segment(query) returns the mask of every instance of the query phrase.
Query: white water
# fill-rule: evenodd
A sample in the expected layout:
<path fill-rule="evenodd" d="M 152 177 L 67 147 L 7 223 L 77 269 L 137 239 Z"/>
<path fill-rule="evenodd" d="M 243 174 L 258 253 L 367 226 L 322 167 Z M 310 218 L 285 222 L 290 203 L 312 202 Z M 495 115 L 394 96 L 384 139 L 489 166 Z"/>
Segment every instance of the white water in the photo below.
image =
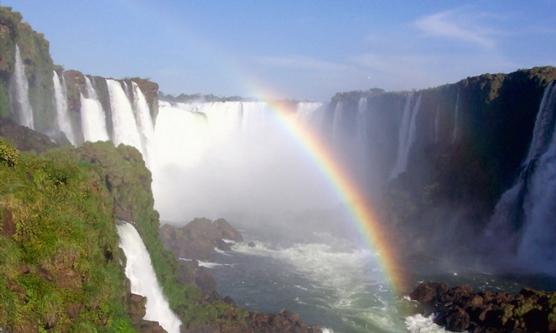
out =
<path fill-rule="evenodd" d="M 150 112 L 150 110 L 145 97 L 137 83 L 133 82 L 132 81 L 133 97 L 134 95 L 133 106 L 135 113 L 138 127 L 142 143 L 145 161 L 150 165 L 150 158 L 152 155 L 152 143 L 154 136 L 154 130 L 152 118 Z"/>
<path fill-rule="evenodd" d="M 232 266 L 229 264 L 225 264 L 213 262 L 198 260 L 196 260 L 199 266 L 204 268 L 211 269 L 222 266 Z M 179 260 L 187 262 L 192 262 L 193 260 L 194 259 L 182 258 L 181 257 L 177 259 Z"/>
<path fill-rule="evenodd" d="M 337 142 L 338 138 L 340 135 L 342 121 L 344 109 L 343 111 L 343 103 L 339 100 L 336 104 L 333 115 L 332 126 L 332 137 L 334 142 Z"/>
<path fill-rule="evenodd" d="M 343 300 L 347 299 L 352 295 L 358 292 L 356 286 L 360 286 L 362 280 L 366 280 L 369 276 L 363 267 L 376 262 L 376 256 L 368 250 L 364 249 L 347 249 L 338 250 L 328 244 L 320 243 L 301 243 L 285 248 L 273 248 L 266 244 L 261 242 L 255 242 L 255 246 L 250 246 L 245 243 L 237 243 L 231 247 L 234 252 L 251 255 L 271 257 L 282 260 L 295 266 L 297 270 L 309 276 L 315 281 L 320 283 L 343 295 Z M 376 274 L 375 278 L 379 280 L 383 279 L 380 274 Z"/>
<path fill-rule="evenodd" d="M 552 274 L 556 273 L 556 252 L 553 245 L 556 234 L 556 225 L 553 220 L 556 213 L 556 84 L 552 83 L 546 88 L 536 119 L 532 138 L 528 153 L 522 165 L 522 170 L 515 184 L 503 194 L 496 206 L 490 227 L 491 232 L 499 231 L 511 224 L 512 232 L 516 232 L 520 235 L 513 235 L 513 239 L 519 241 L 518 248 L 518 257 L 529 266 Z"/>
<path fill-rule="evenodd" d="M 405 323 L 408 330 L 412 333 L 447 333 L 450 332 L 446 330 L 434 323 L 432 316 L 425 317 L 420 314 L 410 316 L 406 318 Z"/>
<path fill-rule="evenodd" d="M 533 170 L 529 177 L 529 182 L 525 199 L 523 204 L 525 225 L 517 255 L 525 262 L 532 262 L 538 269 L 545 270 L 552 274 L 556 273 L 556 249 L 553 244 L 556 237 L 556 225 L 553 220 L 556 215 L 556 85 L 553 84 L 547 91 L 539 112 L 541 118 L 536 121 L 542 129 L 535 128 L 531 147 L 527 161 L 527 167 L 531 166 Z M 551 118 L 551 125 L 548 124 L 547 118 Z M 545 147 L 543 152 L 541 146 Z"/>
<path fill-rule="evenodd" d="M 25 73 L 25 66 L 21 58 L 19 46 L 16 43 L 15 52 L 15 63 L 13 76 L 10 83 L 12 87 L 11 86 L 13 100 L 12 105 L 14 105 L 17 111 L 17 115 L 18 123 L 29 128 L 34 129 L 34 120 L 33 111 L 29 99 L 29 95 L 28 80 Z"/>
<path fill-rule="evenodd" d="M 357 136 L 360 147 L 364 150 L 360 153 L 365 153 L 365 148 L 368 142 L 367 115 L 367 97 L 361 97 L 358 103 L 357 127 Z"/>
<path fill-rule="evenodd" d="M 99 100 L 96 92 L 89 77 L 85 76 L 85 82 L 86 86 L 87 98 L 82 94 L 80 94 L 81 108 L 81 127 L 85 142 L 86 141 L 94 142 L 99 141 L 106 141 L 110 140 L 106 126 L 106 117 L 105 112 Z"/>
<path fill-rule="evenodd" d="M 434 143 L 438 143 L 439 141 L 439 127 L 440 111 L 439 107 L 437 107 L 435 115 L 434 124 Z"/>
<path fill-rule="evenodd" d="M 123 143 L 135 147 L 142 153 L 144 153 L 138 128 L 131 103 L 120 82 L 111 79 L 107 79 L 106 82 L 107 83 L 110 100 L 113 130 L 113 141 L 116 146 Z"/>
<path fill-rule="evenodd" d="M 123 222 L 117 224 L 117 229 L 120 239 L 120 245 L 126 257 L 126 262 L 125 273 L 130 281 L 132 293 L 138 294 L 147 298 L 145 320 L 157 321 L 168 333 L 180 333 L 181 320 L 172 312 L 159 284 L 152 266 L 151 260 L 148 252 L 139 234 L 131 224 Z"/>
<path fill-rule="evenodd" d="M 460 128 L 459 130 L 460 114 L 460 105 L 459 107 L 460 101 L 460 93 L 458 88 L 456 98 L 454 114 L 454 120 L 452 136 L 452 142 L 456 142 L 458 139 Z"/>
<path fill-rule="evenodd" d="M 324 306 L 321 310 L 323 316 L 328 316 L 332 313 L 345 320 L 345 328 L 355 326 L 361 329 L 365 327 L 371 332 L 404 332 L 405 325 L 400 320 L 400 314 L 395 304 L 394 297 L 391 292 L 378 263 L 378 255 L 366 249 L 358 249 L 345 242 L 330 236 L 327 243 L 299 243 L 286 247 L 274 246 L 260 242 L 255 242 L 255 246 L 249 246 L 244 243 L 235 244 L 232 248 L 234 256 L 244 255 L 268 258 L 268 264 L 277 265 L 273 260 L 278 260 L 288 276 L 294 277 L 301 276 L 306 280 L 297 280 L 292 287 L 299 288 L 299 292 L 293 291 L 292 295 L 298 296 L 295 301 L 304 304 L 308 302 L 315 302 L 314 307 Z M 283 288 L 288 281 L 270 279 L 272 283 L 278 283 L 279 288 Z M 264 269 L 265 262 L 259 261 L 260 269 Z M 351 322 L 357 317 L 357 323 Z M 336 323 L 340 328 L 343 324 Z M 283 292 L 290 292 L 287 288 Z"/>
<path fill-rule="evenodd" d="M 402 122 L 399 130 L 398 141 L 398 149 L 396 161 L 390 175 L 390 179 L 394 179 L 404 172 L 406 172 L 409 155 L 416 136 L 416 120 L 420 110 L 421 98 L 420 93 L 417 97 L 416 101 L 412 104 L 414 93 L 412 93 L 407 97 L 402 116 Z"/>
<path fill-rule="evenodd" d="M 304 124 L 313 124 L 317 122 L 321 124 L 322 119 L 316 117 L 322 114 L 321 110 L 322 106 L 322 103 L 314 102 L 299 102 L 297 106 L 297 114 L 300 120 L 304 122 Z"/>
<path fill-rule="evenodd" d="M 57 115 L 57 122 L 59 130 L 64 133 L 67 139 L 74 145 L 76 144 L 76 139 L 75 135 L 69 114 L 67 102 L 67 90 L 64 77 L 63 76 L 60 78 L 56 71 L 53 71 L 53 78 L 54 94 L 55 104 Z"/>
<path fill-rule="evenodd" d="M 225 216 L 230 219 L 236 218 L 243 222 L 263 222 L 280 224 L 284 214 L 315 209 L 327 208 L 336 204 L 338 199 L 320 174 L 315 171 L 313 161 L 307 158 L 306 153 L 295 137 L 286 129 L 275 111 L 262 102 L 208 102 L 171 104 L 161 100 L 155 130 L 153 148 L 153 189 L 156 200 L 155 204 L 164 219 L 175 221 L 184 221 L 199 216 L 214 218 Z M 321 104 L 299 104 L 304 111 L 299 116 L 299 122 L 305 116 L 309 117 Z"/>

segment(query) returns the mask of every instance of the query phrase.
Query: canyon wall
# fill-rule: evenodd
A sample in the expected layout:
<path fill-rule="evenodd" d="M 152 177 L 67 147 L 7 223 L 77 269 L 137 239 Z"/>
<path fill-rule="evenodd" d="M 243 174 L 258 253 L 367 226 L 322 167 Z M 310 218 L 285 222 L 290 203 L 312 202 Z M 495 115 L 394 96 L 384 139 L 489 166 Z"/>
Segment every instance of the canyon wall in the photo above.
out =
<path fill-rule="evenodd" d="M 497 233 L 491 228 L 495 208 L 503 193 L 510 188 L 522 172 L 529 148 L 532 144 L 533 134 L 543 98 L 547 99 L 545 112 L 552 114 L 556 113 L 547 95 L 550 83 L 556 79 L 556 67 L 539 67 L 506 74 L 487 74 L 468 78 L 455 83 L 418 91 L 394 93 L 377 90 L 336 94 L 321 118 L 320 129 L 342 155 L 367 156 L 359 170 L 359 177 L 364 176 L 373 180 L 367 186 L 372 197 L 381 204 L 382 221 L 398 226 L 416 248 L 428 249 L 432 246 L 478 248 L 481 242 L 477 239 L 488 233 Z M 546 141 L 554 140 L 551 135 L 554 122 L 547 122 Z M 521 228 L 514 228 L 513 232 L 520 238 Z M 363 152 L 359 154 L 349 153 L 349 149 Z M 509 217 L 500 223 L 512 223 Z M 500 237 L 493 242 L 504 242 Z"/>

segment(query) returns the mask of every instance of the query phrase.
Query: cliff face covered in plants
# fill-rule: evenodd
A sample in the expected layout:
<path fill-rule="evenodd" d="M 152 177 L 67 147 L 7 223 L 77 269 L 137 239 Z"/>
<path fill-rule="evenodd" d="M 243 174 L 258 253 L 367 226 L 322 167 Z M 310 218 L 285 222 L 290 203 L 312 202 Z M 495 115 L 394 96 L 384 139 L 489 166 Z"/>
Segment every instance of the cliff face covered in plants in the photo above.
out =
<path fill-rule="evenodd" d="M 110 143 L 87 143 L 79 148 L 56 148 L 39 155 L 19 151 L 2 139 L 0 143 L 0 220 L 0 328 L 8 332 L 78 331 L 83 332 L 148 332 L 157 325 L 142 320 L 145 304 L 143 299 L 130 293 L 130 287 L 123 270 L 126 259 L 119 247 L 115 220 L 131 221 L 140 234 L 148 250 L 156 275 L 173 310 L 183 323 L 182 332 L 204 332 L 209 329 L 224 332 L 279 332 L 285 327 L 296 327 L 307 332 L 320 332 L 317 328 L 306 327 L 298 318 L 286 312 L 276 315 L 250 313 L 216 297 L 208 297 L 192 284 L 179 283 L 178 264 L 173 254 L 165 250 L 160 239 L 158 214 L 153 208 L 153 198 L 150 188 L 151 176 L 138 151 L 131 147 L 121 145 L 116 148 Z M 43 136 L 33 132 L 26 135 Z M 17 142 L 17 137 L 10 140 Z"/>
<path fill-rule="evenodd" d="M 128 283 L 124 275 L 122 263 L 126 260 L 118 246 L 115 219 L 133 221 L 149 251 L 154 268 L 173 309 L 188 328 L 231 322 L 242 323 L 242 312 L 221 301 L 204 302 L 200 291 L 194 287 L 177 283 L 177 262 L 171 253 L 164 250 L 158 234 L 159 224 L 150 189 L 150 174 L 137 150 L 123 146 L 116 148 L 109 143 L 86 144 L 79 149 L 67 148 L 52 150 L 42 155 L 20 152 L 3 140 L 0 144 L 0 175 L 3 181 L 0 185 L 1 256 L 0 265 L 0 328 L 12 332 L 38 332 L 46 330 L 91 332 L 96 331 L 117 332 L 135 331 L 139 324 L 133 326 L 131 299 Z M 234 317 L 225 318 L 224 311 L 234 311 Z"/>
<path fill-rule="evenodd" d="M 56 113 L 51 101 L 53 94 L 52 77 L 53 63 L 49 53 L 49 44 L 42 34 L 34 31 L 31 26 L 23 21 L 21 15 L 5 7 L 0 7 L 0 116 L 17 119 L 13 105 L 10 107 L 10 94 L 13 94 L 13 76 L 15 68 L 15 59 L 16 45 L 19 46 L 21 57 L 25 66 L 25 75 L 28 80 L 29 90 L 29 101 L 36 115 L 35 120 L 35 129 L 45 133 L 54 130 L 56 122 Z"/>
<path fill-rule="evenodd" d="M 112 211 L 113 201 L 104 181 L 92 168 L 66 158 L 70 151 L 59 151 L 40 156 L 20 152 L 2 140 L 0 144 L 0 216 L 2 231 L 0 238 L 1 259 L 0 264 L 0 327 L 9 332 L 69 331 L 74 330 L 86 332 L 98 329 L 102 331 L 132 331 L 131 322 L 125 308 L 128 287 L 120 263 L 124 258 L 119 249 Z"/>

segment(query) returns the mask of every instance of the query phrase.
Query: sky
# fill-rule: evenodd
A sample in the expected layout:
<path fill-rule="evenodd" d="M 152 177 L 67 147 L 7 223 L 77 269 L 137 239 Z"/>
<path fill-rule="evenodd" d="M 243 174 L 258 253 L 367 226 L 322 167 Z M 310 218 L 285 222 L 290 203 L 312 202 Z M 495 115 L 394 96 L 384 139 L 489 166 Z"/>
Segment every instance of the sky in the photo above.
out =
<path fill-rule="evenodd" d="M 142 76 L 157 81 L 164 93 L 211 93 L 222 96 L 238 95 L 255 98 L 263 89 L 276 97 L 326 101 L 337 92 L 375 88 L 390 90 L 406 90 L 430 87 L 459 80 L 468 76 L 489 72 L 509 72 L 517 69 L 543 65 L 556 65 L 556 1 L 455 1 L 289 0 L 272 1 L 250 0 L 150 0 L 104 0 L 88 1 L 0 0 L 0 4 L 9 6 L 22 13 L 25 20 L 50 41 L 51 54 L 55 63 L 90 74 L 112 77 Z"/>

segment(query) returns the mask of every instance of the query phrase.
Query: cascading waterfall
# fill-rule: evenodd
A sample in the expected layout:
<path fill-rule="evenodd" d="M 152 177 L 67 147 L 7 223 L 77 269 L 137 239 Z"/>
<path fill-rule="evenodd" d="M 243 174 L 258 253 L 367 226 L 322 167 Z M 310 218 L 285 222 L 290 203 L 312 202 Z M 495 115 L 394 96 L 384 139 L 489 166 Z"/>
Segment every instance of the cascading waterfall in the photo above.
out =
<path fill-rule="evenodd" d="M 156 321 L 169 333 L 180 333 L 181 320 L 172 312 L 159 284 L 154 271 L 149 254 L 138 232 L 130 223 L 124 222 L 118 222 L 117 227 L 118 234 L 120 238 L 120 245 L 126 257 L 126 262 L 125 273 L 131 284 L 131 292 L 146 297 L 146 313 L 143 319 L 152 321 Z"/>
<path fill-rule="evenodd" d="M 545 90 L 537 115 L 528 154 L 522 165 L 522 170 L 515 184 L 503 194 L 496 206 L 490 227 L 491 233 L 511 229 L 513 240 L 518 242 L 518 257 L 538 269 L 548 271 L 552 273 L 556 273 L 556 253 L 553 243 L 556 236 L 556 225 L 553 220 L 556 213 L 556 85 L 553 81 Z"/>
<path fill-rule="evenodd" d="M 439 129 L 440 109 L 438 106 L 436 109 L 434 121 L 434 143 L 438 143 L 439 141 Z"/>
<path fill-rule="evenodd" d="M 332 138 L 335 143 L 338 139 L 340 134 L 341 124 L 343 116 L 343 103 L 340 101 L 338 101 L 335 106 L 333 114 L 332 127 Z"/>
<path fill-rule="evenodd" d="M 137 83 L 132 82 L 133 96 L 133 106 L 135 111 L 137 123 L 141 139 L 145 160 L 149 164 L 150 159 L 152 155 L 152 149 L 151 145 L 154 137 L 154 129 L 149 107 L 145 97 Z"/>
<path fill-rule="evenodd" d="M 368 133 L 367 124 L 367 97 L 361 97 L 358 103 L 357 128 L 357 134 L 359 142 L 362 147 L 366 146 Z"/>
<path fill-rule="evenodd" d="M 164 218 L 168 220 L 179 220 L 201 216 L 215 218 L 222 215 L 232 218 L 238 214 L 266 215 L 278 215 L 288 211 L 319 209 L 331 200 L 336 200 L 332 193 L 320 190 L 323 181 L 295 139 L 284 127 L 277 113 L 267 103 L 250 101 L 171 103 L 160 100 L 153 144 L 153 190 L 157 199 L 155 203 Z M 300 122 L 303 114 L 310 117 L 320 107 L 320 103 L 298 103 L 297 109 Z M 265 217 L 265 221 L 272 223 L 271 219 Z M 249 218 L 242 216 L 242 222 Z M 176 204 L 177 197 L 180 203 Z"/>
<path fill-rule="evenodd" d="M 320 111 L 322 111 L 322 103 L 314 102 L 299 102 L 297 106 L 297 113 L 298 119 L 308 126 L 309 125 L 315 125 L 318 129 L 322 124 L 322 117 L 324 113 Z"/>
<path fill-rule="evenodd" d="M 108 141 L 110 140 L 106 126 L 106 117 L 105 112 L 99 100 L 96 92 L 89 77 L 85 76 L 85 83 L 87 95 L 89 97 L 85 97 L 80 93 L 81 109 L 81 127 L 85 142 L 86 141 L 94 142 L 99 141 Z"/>
<path fill-rule="evenodd" d="M 413 104 L 414 93 L 411 93 L 407 98 L 404 107 L 401 124 L 398 137 L 398 151 L 395 164 L 390 175 L 391 180 L 396 178 L 402 173 L 406 171 L 409 154 L 415 140 L 416 132 L 416 119 L 420 110 L 421 98 L 420 93 Z"/>
<path fill-rule="evenodd" d="M 25 72 L 25 66 L 21 57 L 19 46 L 16 43 L 15 50 L 15 59 L 14 72 L 10 82 L 10 88 L 12 96 L 12 105 L 15 110 L 17 110 L 16 116 L 20 125 L 25 126 L 34 130 L 34 119 L 33 110 L 29 100 L 29 94 L 28 81 Z"/>
<path fill-rule="evenodd" d="M 113 132 L 113 141 L 116 146 L 123 143 L 137 148 L 142 153 L 144 153 L 138 128 L 131 103 L 120 82 L 109 79 L 108 78 L 106 81 L 109 93 L 112 118 Z"/>
<path fill-rule="evenodd" d="M 64 133 L 67 139 L 74 145 L 76 144 L 76 139 L 75 135 L 69 114 L 67 102 L 67 90 L 65 82 L 63 76 L 60 78 L 57 72 L 53 70 L 53 77 L 54 95 L 55 103 L 57 114 L 57 122 L 59 130 Z"/>
<path fill-rule="evenodd" d="M 459 103 L 460 105 L 460 92 L 458 88 L 456 98 L 454 114 L 454 120 L 452 136 L 452 143 L 456 142 L 458 139 L 460 128 L 459 130 L 460 114 L 460 108 Z"/>

